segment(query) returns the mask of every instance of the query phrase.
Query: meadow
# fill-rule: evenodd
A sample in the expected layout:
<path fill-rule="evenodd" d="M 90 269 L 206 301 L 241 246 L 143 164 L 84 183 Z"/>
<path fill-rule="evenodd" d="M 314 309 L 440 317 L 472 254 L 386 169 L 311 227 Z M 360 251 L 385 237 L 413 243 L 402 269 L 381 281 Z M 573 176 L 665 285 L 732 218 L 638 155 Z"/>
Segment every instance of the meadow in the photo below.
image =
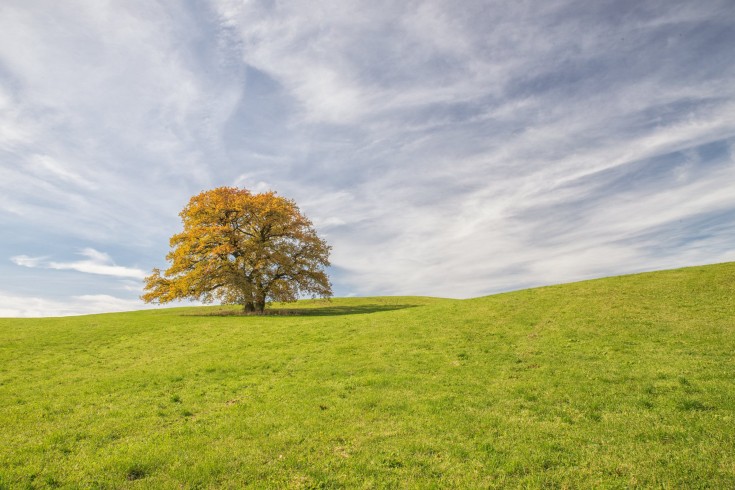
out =
<path fill-rule="evenodd" d="M 236 307 L 171 308 L 136 312 L 47 319 L 0 319 L 0 488 L 735 488 L 735 262 L 605 279 L 526 290 L 467 300 L 408 297 L 348 298 L 273 306 L 279 315 L 239 316 Z"/>

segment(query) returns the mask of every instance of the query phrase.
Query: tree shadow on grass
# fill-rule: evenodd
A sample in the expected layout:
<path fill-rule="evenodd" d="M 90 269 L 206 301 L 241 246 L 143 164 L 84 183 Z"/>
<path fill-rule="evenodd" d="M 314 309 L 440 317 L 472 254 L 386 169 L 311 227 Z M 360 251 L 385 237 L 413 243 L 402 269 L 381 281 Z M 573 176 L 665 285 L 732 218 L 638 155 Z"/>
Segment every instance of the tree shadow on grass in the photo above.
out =
<path fill-rule="evenodd" d="M 220 317 L 240 316 L 247 317 L 251 316 L 256 317 L 281 316 L 337 316 L 361 314 L 366 314 L 399 310 L 421 306 L 417 304 L 393 304 L 389 305 L 371 304 L 364 305 L 342 306 L 337 305 L 307 308 L 267 308 L 262 314 L 248 313 L 238 309 L 217 310 L 205 313 L 195 313 L 185 314 L 182 316 L 211 317 Z"/>

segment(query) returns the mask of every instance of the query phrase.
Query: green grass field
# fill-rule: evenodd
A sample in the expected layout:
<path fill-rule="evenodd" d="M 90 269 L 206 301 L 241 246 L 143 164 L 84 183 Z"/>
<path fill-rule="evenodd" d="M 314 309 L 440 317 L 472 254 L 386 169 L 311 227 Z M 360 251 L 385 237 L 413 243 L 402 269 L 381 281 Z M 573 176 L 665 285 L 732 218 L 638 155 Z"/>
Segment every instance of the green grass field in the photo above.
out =
<path fill-rule="evenodd" d="M 0 488 L 490 488 L 735 488 L 735 262 L 547 287 L 461 301 L 413 297 L 337 299 L 328 304 L 310 301 L 294 304 L 295 314 L 254 317 L 213 315 L 233 308 L 181 308 L 51 319 L 0 319 Z"/>

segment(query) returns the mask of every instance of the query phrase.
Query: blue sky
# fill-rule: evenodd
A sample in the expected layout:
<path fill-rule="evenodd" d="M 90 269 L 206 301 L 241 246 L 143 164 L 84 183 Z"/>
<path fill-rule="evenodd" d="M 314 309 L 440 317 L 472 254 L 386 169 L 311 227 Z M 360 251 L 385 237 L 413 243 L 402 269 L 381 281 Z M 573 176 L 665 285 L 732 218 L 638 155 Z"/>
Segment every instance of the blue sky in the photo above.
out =
<path fill-rule="evenodd" d="M 169 237 L 180 228 L 178 213 L 192 195 L 215 186 L 236 185 L 259 191 L 270 189 L 295 200 L 333 247 L 331 275 L 336 296 L 414 294 L 464 298 L 521 288 L 625 273 L 735 260 L 735 12 L 730 1 L 429 1 L 413 2 L 187 1 L 53 2 L 4 0 L 0 12 L 0 316 L 41 316 L 138 309 L 142 278 L 154 267 L 164 267 Z"/>

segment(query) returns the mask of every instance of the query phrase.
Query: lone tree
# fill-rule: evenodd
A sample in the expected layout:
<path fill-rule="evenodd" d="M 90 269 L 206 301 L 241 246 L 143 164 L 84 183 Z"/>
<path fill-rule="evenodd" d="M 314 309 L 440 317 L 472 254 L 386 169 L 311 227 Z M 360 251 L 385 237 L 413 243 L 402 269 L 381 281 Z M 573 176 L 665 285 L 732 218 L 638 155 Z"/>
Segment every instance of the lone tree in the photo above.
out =
<path fill-rule="evenodd" d="M 300 211 L 294 201 L 278 196 L 273 192 L 254 194 L 245 189 L 221 187 L 194 195 L 180 214 L 184 229 L 170 238 L 171 251 L 165 256 L 171 266 L 163 272 L 156 268 L 145 280 L 145 293 L 141 298 L 148 303 L 167 303 L 176 299 L 198 299 L 206 303 L 219 299 L 223 304 L 241 304 L 246 312 L 263 313 L 267 301 L 293 302 L 302 294 L 327 298 L 332 295 L 331 285 L 324 270 L 329 264 L 329 246 L 318 236 L 311 222 Z"/>

